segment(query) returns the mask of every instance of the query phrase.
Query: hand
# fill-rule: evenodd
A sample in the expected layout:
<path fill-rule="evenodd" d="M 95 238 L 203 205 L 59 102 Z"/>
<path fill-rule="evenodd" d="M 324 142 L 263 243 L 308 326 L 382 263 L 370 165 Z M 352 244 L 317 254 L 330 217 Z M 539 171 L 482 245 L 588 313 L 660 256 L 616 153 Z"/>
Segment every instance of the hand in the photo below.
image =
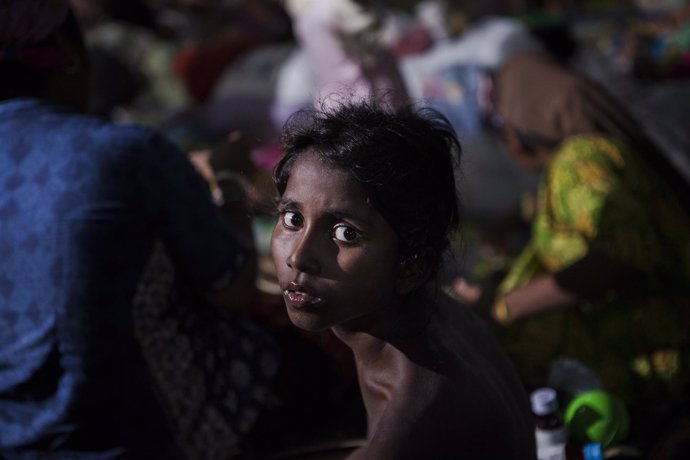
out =
<path fill-rule="evenodd" d="M 451 286 L 452 294 L 457 298 L 463 302 L 472 305 L 477 303 L 481 297 L 482 293 L 482 288 L 479 284 L 473 283 L 462 277 L 458 277 L 452 282 Z"/>
<path fill-rule="evenodd" d="M 207 183 L 212 196 L 216 203 L 220 203 L 222 200 L 222 193 L 218 186 L 214 170 L 210 161 L 212 153 L 210 150 L 198 150 L 189 152 L 188 157 L 195 168 Z"/>
<path fill-rule="evenodd" d="M 459 300 L 479 316 L 494 333 L 498 334 L 503 327 L 497 320 L 493 313 L 494 303 L 496 299 L 495 287 L 490 284 L 482 285 L 469 281 L 462 277 L 458 277 L 453 281 L 449 287 L 450 293 L 453 297 Z"/>

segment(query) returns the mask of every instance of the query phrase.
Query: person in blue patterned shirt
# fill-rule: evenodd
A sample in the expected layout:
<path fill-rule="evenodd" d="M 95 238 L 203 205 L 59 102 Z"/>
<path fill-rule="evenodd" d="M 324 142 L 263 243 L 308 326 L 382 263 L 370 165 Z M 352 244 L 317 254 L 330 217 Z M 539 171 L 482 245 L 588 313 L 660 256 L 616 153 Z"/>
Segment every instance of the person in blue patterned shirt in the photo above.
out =
<path fill-rule="evenodd" d="M 245 279 L 252 282 L 252 243 L 241 237 L 229 219 L 222 219 L 205 183 L 182 151 L 149 128 L 116 124 L 85 114 L 90 82 L 88 55 L 77 23 L 66 0 L 0 0 L 0 458 L 43 459 L 155 459 L 178 458 L 180 443 L 173 442 L 181 423 L 171 423 L 134 327 L 134 297 L 157 242 L 161 240 L 178 276 L 203 302 L 207 310 L 241 308 L 247 293 Z M 244 402 L 240 394 L 231 410 L 246 411 L 228 416 L 216 407 L 217 419 L 236 417 L 240 421 L 226 430 L 236 435 L 246 431 L 258 414 L 259 401 Z M 229 368 L 248 389 L 258 393 L 252 384 L 253 371 L 235 360 Z"/>

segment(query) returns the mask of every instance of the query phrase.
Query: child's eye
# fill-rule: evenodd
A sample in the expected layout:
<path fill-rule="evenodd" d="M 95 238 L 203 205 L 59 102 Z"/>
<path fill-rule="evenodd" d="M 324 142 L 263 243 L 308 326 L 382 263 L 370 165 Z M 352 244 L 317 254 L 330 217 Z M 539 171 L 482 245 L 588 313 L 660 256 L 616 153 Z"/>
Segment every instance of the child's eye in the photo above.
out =
<path fill-rule="evenodd" d="M 283 224 L 286 228 L 293 229 L 300 228 L 303 224 L 303 219 L 301 215 L 297 213 L 290 211 L 283 211 L 282 214 L 282 220 Z"/>
<path fill-rule="evenodd" d="M 361 239 L 362 235 L 356 230 L 351 227 L 344 225 L 337 225 L 334 230 L 334 236 L 337 240 L 348 243 L 352 243 L 357 241 Z"/>

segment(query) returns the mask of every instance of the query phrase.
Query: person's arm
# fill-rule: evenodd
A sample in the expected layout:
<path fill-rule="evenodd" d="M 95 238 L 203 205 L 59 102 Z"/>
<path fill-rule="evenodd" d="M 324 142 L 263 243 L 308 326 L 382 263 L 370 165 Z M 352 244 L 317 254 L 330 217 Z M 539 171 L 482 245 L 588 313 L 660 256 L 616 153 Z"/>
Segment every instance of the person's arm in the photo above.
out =
<path fill-rule="evenodd" d="M 593 300 L 635 286 L 643 276 L 641 272 L 603 254 L 589 252 L 581 259 L 556 273 L 540 275 L 527 284 L 496 298 L 491 314 L 498 323 L 505 324 L 534 315 L 573 306 L 583 300 Z"/>
<path fill-rule="evenodd" d="M 539 266 L 547 259 L 552 267 L 545 274 L 546 266 L 532 276 L 528 274 L 500 291 L 506 295 L 497 298 L 492 311 L 493 317 L 505 323 L 539 313 L 570 307 L 585 300 L 596 300 L 625 289 L 634 288 L 642 278 L 644 268 L 654 263 L 657 243 L 648 215 L 635 194 L 622 192 L 628 188 L 619 171 L 626 158 L 627 151 L 602 137 L 575 138 L 564 143 L 547 171 L 547 186 L 541 190 L 544 209 L 540 212 L 549 223 L 541 226 L 542 233 L 541 244 L 532 246 Z"/>
<path fill-rule="evenodd" d="M 138 167 L 140 194 L 140 205 L 148 222 L 160 237 L 169 252 L 182 281 L 213 306 L 236 311 L 243 309 L 255 292 L 255 282 L 256 264 L 249 211 L 244 208 L 244 191 L 232 181 L 223 185 L 223 204 L 211 199 L 209 183 L 201 176 L 208 176 L 200 166 L 205 161 L 195 161 L 196 170 L 185 153 L 159 135 L 149 135 L 147 143 L 143 144 Z"/>
<path fill-rule="evenodd" d="M 500 324 L 506 325 L 511 322 L 537 314 L 544 313 L 557 309 L 570 307 L 576 304 L 579 299 L 576 295 L 563 289 L 558 284 L 554 274 L 546 274 L 538 277 L 526 285 L 503 295 L 498 295 L 491 312 L 492 317 Z"/>
<path fill-rule="evenodd" d="M 218 202 L 221 218 L 228 220 L 238 232 L 239 236 L 246 241 L 248 246 L 254 248 L 253 239 L 252 220 L 244 186 L 234 179 L 230 180 L 220 177 L 217 181 L 217 186 L 220 193 Z M 206 293 L 205 298 L 213 307 L 241 311 L 248 305 L 255 293 L 255 282 L 258 270 L 257 258 L 252 254 L 243 266 L 237 277 L 218 290 Z"/>
<path fill-rule="evenodd" d="M 238 145 L 238 140 L 242 137 L 240 133 L 232 133 L 228 138 L 226 143 L 222 144 L 223 150 L 219 152 L 203 151 L 196 151 L 189 154 L 190 159 L 197 170 L 208 184 L 214 201 L 218 207 L 221 218 L 227 220 L 248 247 L 254 248 L 251 210 L 247 194 L 248 180 L 238 161 L 244 160 L 249 163 L 247 147 Z M 250 301 L 255 292 L 254 287 L 258 269 L 257 257 L 249 257 L 236 278 L 215 291 L 207 292 L 204 296 L 207 302 L 216 307 L 240 312 Z M 226 151 L 233 146 L 237 146 L 236 152 Z M 236 160 L 228 162 L 228 158 Z"/>

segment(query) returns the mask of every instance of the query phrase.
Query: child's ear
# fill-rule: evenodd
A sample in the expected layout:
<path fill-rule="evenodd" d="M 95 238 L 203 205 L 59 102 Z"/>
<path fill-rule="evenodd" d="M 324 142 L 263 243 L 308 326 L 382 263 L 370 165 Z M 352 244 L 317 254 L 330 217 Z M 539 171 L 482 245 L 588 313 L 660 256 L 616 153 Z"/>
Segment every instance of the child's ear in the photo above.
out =
<path fill-rule="evenodd" d="M 429 254 L 416 254 L 406 258 L 399 263 L 398 268 L 398 272 L 396 280 L 396 292 L 400 295 L 406 295 L 422 287 L 430 277 L 433 265 Z"/>

